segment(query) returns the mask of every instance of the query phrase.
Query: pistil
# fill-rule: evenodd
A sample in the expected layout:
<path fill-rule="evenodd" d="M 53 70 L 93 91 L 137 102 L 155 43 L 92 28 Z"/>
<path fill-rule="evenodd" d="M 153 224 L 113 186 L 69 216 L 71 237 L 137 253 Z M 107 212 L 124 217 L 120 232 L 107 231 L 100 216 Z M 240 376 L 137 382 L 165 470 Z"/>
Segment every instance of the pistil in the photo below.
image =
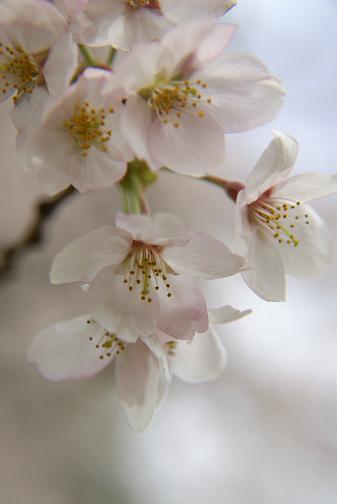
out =
<path fill-rule="evenodd" d="M 105 144 L 110 140 L 113 131 L 105 129 L 106 121 L 106 111 L 102 108 L 98 110 L 90 106 L 90 102 L 85 102 L 84 104 L 76 106 L 72 117 L 64 122 L 64 126 L 71 134 L 74 138 L 81 152 L 82 157 L 86 157 L 90 149 L 94 147 L 99 150 L 104 152 L 108 151 Z M 114 109 L 110 109 L 107 113 L 113 113 Z"/>
<path fill-rule="evenodd" d="M 150 304 L 152 301 L 151 294 L 151 290 L 158 291 L 163 288 L 166 292 L 167 297 L 171 297 L 170 285 L 167 274 L 171 272 L 168 266 L 160 257 L 160 250 L 156 250 L 155 247 L 149 247 L 140 245 L 135 247 L 135 248 L 126 262 L 125 267 L 125 276 L 124 281 L 130 292 L 136 292 L 144 302 L 146 299 Z"/>

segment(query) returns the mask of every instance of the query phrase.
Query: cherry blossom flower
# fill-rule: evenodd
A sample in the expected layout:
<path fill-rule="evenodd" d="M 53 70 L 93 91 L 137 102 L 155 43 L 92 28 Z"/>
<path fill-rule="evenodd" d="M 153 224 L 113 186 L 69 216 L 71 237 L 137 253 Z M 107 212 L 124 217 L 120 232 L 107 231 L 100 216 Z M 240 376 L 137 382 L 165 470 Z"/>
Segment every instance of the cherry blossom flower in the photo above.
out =
<path fill-rule="evenodd" d="M 54 6 L 44 0 L 17 0 L 13 1 L 2 0 L 0 6 L 0 100 L 2 101 L 12 95 L 15 106 L 11 116 L 18 131 L 17 146 L 21 153 L 32 131 L 39 122 L 43 109 L 48 98 L 58 96 L 64 92 L 77 66 L 77 48 L 73 42 L 71 36 L 65 32 L 66 25 L 65 21 Z"/>
<path fill-rule="evenodd" d="M 217 17 L 221 16 L 235 5 L 234 1 L 213 0 L 206 2 L 202 0 L 188 0 L 183 2 L 178 0 L 58 0 L 57 3 L 69 17 L 72 30 L 77 34 L 77 38 L 90 45 L 97 46 L 111 45 L 121 49 L 131 49 L 135 43 L 146 42 L 160 39 L 166 31 L 178 24 L 191 19 L 207 16 Z"/>
<path fill-rule="evenodd" d="M 179 219 L 169 214 L 158 214 L 151 217 L 143 215 L 127 215 L 120 212 L 116 218 L 116 227 L 108 226 L 101 227 L 74 241 L 55 257 L 52 267 L 50 277 L 52 283 L 80 282 L 89 284 L 88 293 L 95 307 L 90 310 L 95 319 L 108 330 L 119 334 L 120 338 L 127 341 L 132 339 L 137 334 L 148 336 L 159 330 L 172 337 L 190 339 L 195 332 L 205 332 L 208 327 L 208 319 L 205 301 L 197 280 L 199 278 L 211 279 L 224 277 L 235 274 L 243 268 L 244 262 L 241 257 L 232 253 L 225 245 L 211 237 L 200 233 L 188 233 Z"/>
<path fill-rule="evenodd" d="M 105 329 L 88 314 L 58 323 L 43 330 L 32 343 L 28 352 L 28 358 L 30 362 L 36 364 L 40 373 L 43 377 L 52 381 L 60 381 L 87 378 L 94 376 L 115 360 L 115 377 L 117 394 L 126 417 L 131 428 L 138 432 L 143 431 L 151 421 L 154 412 L 164 396 L 170 379 L 165 351 L 154 337 L 139 339 L 131 344 L 120 339 L 113 333 Z"/>
<path fill-rule="evenodd" d="M 206 381 L 216 378 L 222 373 L 226 363 L 226 352 L 216 332 L 211 328 L 204 334 L 198 334 L 189 342 L 173 340 L 162 333 L 158 333 L 145 338 L 135 338 L 135 342 L 123 341 L 112 332 L 103 328 L 91 315 L 86 314 L 51 326 L 42 331 L 31 344 L 28 353 L 29 362 L 36 364 L 41 376 L 52 381 L 89 378 L 97 374 L 113 361 L 115 361 L 115 377 L 117 393 L 124 413 L 131 428 L 137 432 L 143 431 L 149 424 L 155 411 L 164 398 L 173 373 L 184 381 L 195 383 Z M 249 311 L 240 312 L 227 306 L 214 310 L 210 310 L 210 320 L 217 324 L 230 322 L 246 315 Z"/>
<path fill-rule="evenodd" d="M 332 258 L 332 243 L 327 228 L 315 211 L 306 202 L 337 192 L 337 174 L 304 173 L 288 177 L 295 163 L 298 151 L 298 143 L 294 138 L 276 131 L 274 138 L 257 163 L 237 197 L 235 233 L 239 239 L 237 250 L 248 256 L 247 269 L 241 274 L 248 286 L 258 295 L 268 301 L 284 301 L 286 293 L 286 274 L 302 277 L 311 277 L 319 275 L 325 270 Z"/>
<path fill-rule="evenodd" d="M 197 176 L 203 175 L 222 165 L 225 153 L 225 143 L 224 134 L 248 130 L 264 124 L 276 115 L 282 103 L 283 88 L 260 62 L 250 55 L 223 52 L 235 30 L 235 26 L 216 24 L 207 18 L 190 22 L 175 28 L 165 35 L 160 44 L 156 43 L 136 45 L 134 50 L 117 61 L 107 87 L 107 93 L 121 84 L 127 93 L 127 101 L 121 121 L 121 129 L 138 157 L 146 160 L 153 169 L 165 166 L 180 173 Z"/>
<path fill-rule="evenodd" d="M 72 85 L 62 99 L 49 109 L 42 122 L 41 126 L 34 133 L 28 147 L 28 166 L 35 171 L 38 177 L 51 195 L 67 187 L 71 184 L 82 192 L 94 189 L 102 189 L 110 186 L 122 178 L 126 171 L 127 161 L 129 151 L 119 133 L 119 110 L 122 106 L 119 99 L 109 98 L 109 104 L 100 92 L 110 72 L 97 69 L 87 69 L 74 85 Z"/>

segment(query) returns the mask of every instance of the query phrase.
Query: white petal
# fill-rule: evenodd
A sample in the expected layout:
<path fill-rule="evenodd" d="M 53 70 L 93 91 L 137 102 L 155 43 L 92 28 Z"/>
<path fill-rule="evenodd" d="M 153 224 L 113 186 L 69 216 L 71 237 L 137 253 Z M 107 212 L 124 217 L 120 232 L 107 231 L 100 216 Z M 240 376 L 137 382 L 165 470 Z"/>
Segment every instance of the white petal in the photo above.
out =
<path fill-rule="evenodd" d="M 333 259 L 333 243 L 331 235 L 326 225 L 315 211 L 310 206 L 302 205 L 295 210 L 299 218 L 292 231 L 298 243 L 296 247 L 292 244 L 283 243 L 280 249 L 285 265 L 286 272 L 295 276 L 313 278 L 319 276 L 325 272 Z"/>
<path fill-rule="evenodd" d="M 208 110 L 221 123 L 225 133 L 231 133 L 245 131 L 258 127 L 274 118 L 282 105 L 282 97 L 285 93 L 284 89 L 276 79 L 270 75 L 266 67 L 255 58 L 249 55 L 238 53 L 230 53 L 226 52 L 203 66 L 199 71 L 193 73 L 191 77 L 194 81 L 199 79 L 207 83 L 208 87 L 205 92 L 212 100 L 212 104 L 208 106 Z"/>
<path fill-rule="evenodd" d="M 129 97 L 121 116 L 121 122 L 120 124 L 121 130 L 130 146 L 136 157 L 147 161 L 153 169 L 153 164 L 150 152 L 149 151 L 148 141 L 149 129 L 152 121 L 151 112 L 147 104 L 143 98 L 137 96 L 133 97 Z"/>
<path fill-rule="evenodd" d="M 190 62 L 194 60 L 199 46 L 211 36 L 212 32 L 217 30 L 215 22 L 209 17 L 202 18 L 189 20 L 189 21 L 168 31 L 162 39 L 160 46 L 160 55 L 159 59 L 160 65 L 157 70 L 170 78 L 190 70 Z M 222 44 L 220 47 L 214 47 L 216 53 L 222 48 Z"/>
<path fill-rule="evenodd" d="M 154 214 L 153 216 L 129 214 L 125 214 L 120 212 L 116 216 L 116 225 L 132 234 L 133 238 L 147 243 L 162 245 L 163 246 L 168 244 L 177 242 L 182 243 L 186 242 L 188 236 L 183 223 L 179 218 L 171 214 L 163 213 Z"/>
<path fill-rule="evenodd" d="M 150 137 L 150 150 L 154 157 L 159 160 L 161 166 L 165 166 L 179 173 L 194 176 L 201 176 L 206 174 L 220 166 L 223 162 L 225 155 L 225 141 L 223 129 L 214 119 L 207 114 L 203 117 L 199 117 L 197 113 L 188 111 L 182 112 L 182 116 L 178 121 L 179 127 L 173 126 L 177 121 L 172 111 L 168 119 L 169 124 L 163 124 L 158 120 L 154 121 L 151 126 L 149 133 Z"/>
<path fill-rule="evenodd" d="M 130 250 L 131 242 L 131 236 L 127 233 L 117 228 L 110 226 L 104 226 L 92 231 L 71 243 L 61 252 L 57 254 L 53 262 L 50 274 L 50 281 L 55 284 L 81 281 L 86 282 L 93 280 L 99 271 L 109 265 L 118 264 L 123 260 Z"/>
<path fill-rule="evenodd" d="M 92 311 L 96 318 L 108 329 L 114 331 L 119 332 L 118 327 L 123 326 L 129 327 L 133 333 L 144 337 L 149 336 L 155 333 L 157 320 L 160 315 L 158 295 L 151 284 L 148 297 L 152 298 L 150 303 L 147 299 L 142 300 L 141 295 L 142 285 L 135 287 L 130 291 L 127 283 L 124 283 L 125 276 L 117 273 L 113 268 L 107 268 L 99 273 L 89 288 L 88 293 L 95 304 L 101 304 L 99 311 Z"/>
<path fill-rule="evenodd" d="M 183 21 L 187 21 L 193 18 L 208 16 L 220 17 L 236 3 L 235 1 L 213 0 L 208 0 L 206 3 L 205 0 L 161 0 L 160 3 L 163 14 L 176 23 L 182 23 Z"/>
<path fill-rule="evenodd" d="M 236 30 L 236 25 L 225 24 L 219 23 L 220 24 L 215 24 L 209 35 L 202 40 L 198 45 L 189 64 L 191 69 L 200 67 L 203 64 L 207 63 L 211 59 L 219 55 L 227 47 L 234 35 Z"/>
<path fill-rule="evenodd" d="M 169 380 L 171 379 L 171 376 L 168 363 L 167 354 L 165 350 L 164 346 L 158 337 L 155 335 L 153 336 L 146 337 L 141 340 L 148 346 L 151 351 L 157 358 L 162 368 L 162 370 L 166 378 Z"/>
<path fill-rule="evenodd" d="M 234 308 L 228 305 L 218 308 L 208 309 L 209 318 L 210 324 L 222 324 L 232 322 L 252 313 L 252 310 L 247 310 L 241 311 Z"/>
<path fill-rule="evenodd" d="M 64 32 L 53 45 L 49 53 L 48 58 L 43 68 L 43 73 L 49 93 L 55 97 L 59 97 L 66 91 L 77 68 L 78 60 L 78 50 L 77 46 L 73 41 L 71 33 Z"/>
<path fill-rule="evenodd" d="M 244 267 L 244 258 L 232 253 L 227 246 L 212 237 L 199 233 L 193 233 L 191 238 L 187 245 L 180 247 L 167 247 L 162 254 L 163 258 L 175 271 L 189 273 L 195 276 L 208 279 L 221 278 L 238 273 Z"/>
<path fill-rule="evenodd" d="M 147 243 L 151 243 L 153 233 L 152 232 L 152 216 L 136 214 L 126 214 L 122 212 L 117 212 L 115 220 L 116 226 L 125 230 L 131 234 L 135 240 L 143 241 Z"/>
<path fill-rule="evenodd" d="M 66 27 L 65 19 L 60 14 L 55 7 L 46 1 L 40 2 L 36 2 L 36 0 L 1 0 L 0 7 L 0 29 L 4 30 L 10 40 L 20 44 L 23 49 L 30 54 L 36 54 L 50 48 L 55 41 Z"/>
<path fill-rule="evenodd" d="M 107 142 L 106 144 L 107 152 L 101 151 L 95 148 L 91 148 L 88 153 L 87 157 L 83 158 L 78 166 L 77 174 L 73 173 L 72 176 L 72 185 L 81 192 L 86 192 L 90 190 L 97 190 L 111 187 L 124 176 L 127 168 L 127 163 L 122 158 L 121 154 L 108 144 L 112 142 Z"/>
<path fill-rule="evenodd" d="M 104 329 L 95 322 L 86 323 L 91 319 L 90 315 L 83 315 L 73 319 L 61 322 L 47 328 L 40 332 L 31 345 L 28 351 L 28 358 L 30 362 L 36 364 L 41 375 L 45 378 L 52 381 L 61 381 L 71 379 L 76 379 L 87 378 L 93 376 L 99 372 L 111 362 L 112 356 L 101 359 L 102 351 L 95 346 L 104 334 Z"/>
<path fill-rule="evenodd" d="M 259 196 L 272 187 L 286 179 L 289 173 L 292 169 L 296 161 L 299 147 L 298 142 L 293 138 L 279 132 L 274 132 L 274 138 L 271 142 L 258 161 L 255 167 L 247 178 L 245 191 L 246 197 L 246 203 L 248 204 L 256 200 Z"/>
<path fill-rule="evenodd" d="M 148 42 L 160 39 L 165 32 L 173 26 L 171 22 L 156 12 L 151 11 L 150 9 L 143 8 L 121 17 L 115 20 L 111 25 L 108 32 L 108 39 L 110 44 L 114 47 L 125 49 L 130 49 L 135 43 Z"/>
<path fill-rule="evenodd" d="M 26 158 L 27 168 L 32 170 L 37 176 L 42 185 L 44 186 L 50 195 L 52 195 L 71 185 L 71 174 L 69 168 L 71 166 L 73 171 L 80 161 L 75 150 L 74 152 L 74 145 L 72 140 L 66 132 L 50 129 L 46 127 L 37 129 L 33 134 L 27 145 Z"/>
<path fill-rule="evenodd" d="M 17 129 L 16 146 L 20 159 L 24 168 L 27 169 L 28 163 L 28 157 L 27 159 L 28 152 L 27 148 L 36 128 L 40 126 L 43 113 L 45 107 L 48 102 L 48 93 L 45 87 L 37 87 L 33 92 L 18 103 L 11 111 L 10 115 L 14 125 Z"/>
<path fill-rule="evenodd" d="M 131 428 L 136 432 L 141 432 L 149 425 L 162 394 L 162 379 L 163 377 L 162 370 L 157 358 L 140 339 L 137 343 L 127 345 L 126 349 L 120 354 L 116 360 L 116 387 L 123 411 Z"/>
<path fill-rule="evenodd" d="M 273 190 L 273 197 L 278 198 L 283 198 L 288 200 L 299 201 L 303 203 L 326 196 L 337 192 L 337 174 L 311 173 L 304 173 L 302 174 L 295 175 L 289 178 L 279 185 Z"/>
<path fill-rule="evenodd" d="M 258 229 L 253 232 L 248 258 L 248 268 L 242 274 L 243 278 L 247 284 L 258 296 L 267 301 L 285 301 L 286 281 L 284 267 L 279 247 L 275 244 L 261 231 Z"/>
<path fill-rule="evenodd" d="M 198 383 L 216 379 L 222 374 L 227 362 L 226 351 L 214 329 L 210 328 L 204 334 L 196 334 L 192 340 L 187 342 L 181 341 L 177 342 L 175 350 L 173 350 L 174 355 L 169 357 L 171 370 L 173 374 L 182 380 L 191 383 Z"/>

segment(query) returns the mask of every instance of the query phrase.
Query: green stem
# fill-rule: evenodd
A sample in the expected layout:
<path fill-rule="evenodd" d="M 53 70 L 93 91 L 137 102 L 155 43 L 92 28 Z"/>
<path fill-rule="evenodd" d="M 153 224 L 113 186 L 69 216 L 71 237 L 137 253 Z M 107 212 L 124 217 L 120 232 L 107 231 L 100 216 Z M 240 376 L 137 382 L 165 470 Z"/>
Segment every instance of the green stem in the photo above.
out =
<path fill-rule="evenodd" d="M 85 61 L 88 66 L 95 67 L 97 66 L 97 62 L 93 56 L 90 51 L 85 45 L 81 44 L 78 45 L 78 46 L 81 53 Z"/>
<path fill-rule="evenodd" d="M 113 47 L 112 46 L 108 54 L 108 56 L 106 62 L 107 65 L 111 66 L 113 62 L 115 56 L 117 52 L 117 50 Z"/>

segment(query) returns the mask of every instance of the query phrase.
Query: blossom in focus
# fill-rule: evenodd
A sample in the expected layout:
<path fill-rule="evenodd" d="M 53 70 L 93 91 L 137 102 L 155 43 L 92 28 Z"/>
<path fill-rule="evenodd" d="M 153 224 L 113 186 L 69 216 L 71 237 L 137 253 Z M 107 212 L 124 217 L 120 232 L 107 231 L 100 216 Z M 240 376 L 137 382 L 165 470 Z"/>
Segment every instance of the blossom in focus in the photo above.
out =
<path fill-rule="evenodd" d="M 35 364 L 43 377 L 52 381 L 88 378 L 97 374 L 114 360 L 116 388 L 122 408 L 131 428 L 137 432 L 143 431 L 149 424 L 155 411 L 164 398 L 173 373 L 185 381 L 195 383 L 217 378 L 222 372 L 226 363 L 225 349 L 215 331 L 211 328 L 204 334 L 197 334 L 192 341 L 187 342 L 170 339 L 160 332 L 145 338 L 138 338 L 132 343 L 121 340 L 117 335 L 105 329 L 90 315 L 86 314 L 48 327 L 37 336 L 29 348 L 28 355 L 29 361 Z M 214 310 L 210 310 L 210 320 L 217 324 L 232 321 L 246 315 L 249 311 L 240 312 L 227 306 Z"/>
<path fill-rule="evenodd" d="M 78 39 L 90 45 L 97 46 L 111 45 L 116 48 L 123 49 L 131 49 L 135 43 L 146 42 L 161 39 L 166 31 L 178 24 L 191 19 L 207 16 L 220 17 L 235 5 L 235 1 L 211 0 L 206 2 L 201 0 L 85 0 L 57 0 L 64 12 L 68 13 L 73 29 Z"/>
<path fill-rule="evenodd" d="M 119 99 L 110 97 L 109 102 L 101 95 L 101 90 L 110 72 L 97 69 L 87 69 L 78 80 L 54 106 L 49 109 L 43 120 L 41 125 L 34 133 L 27 149 L 28 166 L 35 171 L 38 177 L 49 193 L 53 194 L 67 187 L 71 184 L 81 192 L 109 187 L 125 175 L 129 150 L 119 133 L 119 111 L 122 106 Z"/>
<path fill-rule="evenodd" d="M 23 148 L 28 137 L 40 120 L 43 108 L 48 98 L 58 96 L 64 92 L 77 66 L 77 48 L 73 42 L 71 36 L 65 32 L 66 25 L 65 21 L 54 6 L 44 0 L 17 0 L 13 1 L 2 0 L 0 4 L 0 101 L 12 95 L 15 106 L 11 116 L 19 133 L 18 138 L 18 145 L 19 151 Z"/>
<path fill-rule="evenodd" d="M 137 335 L 148 336 L 159 330 L 169 336 L 176 338 L 191 339 L 195 332 L 204 333 L 208 327 L 208 318 L 206 304 L 198 282 L 198 278 L 212 279 L 225 277 L 239 272 L 244 267 L 244 260 L 239 256 L 232 253 L 225 245 L 211 237 L 200 233 L 188 233 L 180 220 L 175 216 L 168 214 L 159 214 L 152 216 L 118 213 L 116 219 L 116 227 L 106 226 L 99 228 L 76 240 L 57 255 L 53 262 L 50 277 L 52 283 L 82 282 L 89 285 L 88 294 L 94 307 L 90 311 L 97 321 L 108 330 L 118 334 L 120 338 L 126 341 L 133 341 Z"/>
<path fill-rule="evenodd" d="M 276 131 L 274 138 L 257 163 L 247 180 L 244 188 L 238 194 L 236 202 L 236 218 L 235 229 L 238 240 L 238 250 L 247 257 L 247 269 L 241 274 L 248 286 L 258 295 L 268 301 L 284 301 L 286 293 L 286 274 L 303 277 L 311 277 L 319 275 L 325 270 L 332 258 L 332 242 L 326 226 L 314 210 L 306 202 L 337 192 L 337 174 L 305 173 L 289 177 L 298 153 L 298 143 L 294 138 Z"/>
<path fill-rule="evenodd" d="M 180 173 L 197 176 L 205 175 L 223 164 L 225 153 L 225 134 L 248 130 L 264 124 L 276 115 L 282 103 L 283 88 L 280 84 L 257 59 L 249 55 L 223 52 L 235 30 L 234 26 L 215 23 L 207 18 L 190 22 L 173 29 L 165 35 L 160 43 L 138 44 L 131 53 L 116 60 L 114 71 L 106 88 L 107 93 L 121 85 L 126 91 L 127 101 L 121 119 L 121 129 L 138 158 L 145 159 L 153 170 L 165 166 Z"/>

